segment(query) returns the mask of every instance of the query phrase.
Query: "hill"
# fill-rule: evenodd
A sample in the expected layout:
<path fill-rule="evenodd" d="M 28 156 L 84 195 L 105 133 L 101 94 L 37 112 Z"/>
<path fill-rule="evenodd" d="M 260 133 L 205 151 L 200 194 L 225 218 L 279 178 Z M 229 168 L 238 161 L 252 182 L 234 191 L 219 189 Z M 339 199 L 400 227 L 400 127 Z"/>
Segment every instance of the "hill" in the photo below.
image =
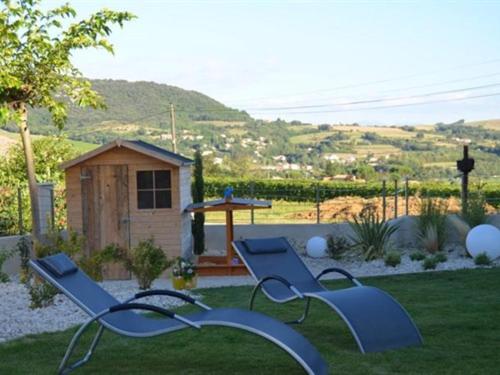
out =
<path fill-rule="evenodd" d="M 207 174 L 228 176 L 277 177 L 327 177 L 342 175 L 370 180 L 386 176 L 409 176 L 416 179 L 443 178 L 451 179 L 457 176 L 456 161 L 462 157 L 462 143 L 471 140 L 471 155 L 477 160 L 474 175 L 480 178 L 500 177 L 500 119 L 469 122 L 462 120 L 446 124 L 410 126 L 364 126 L 357 124 L 307 124 L 297 121 L 287 122 L 282 120 L 266 121 L 253 119 L 245 112 L 230 108 L 201 93 L 163 84 L 106 80 L 94 80 L 94 88 L 105 98 L 107 110 L 71 108 L 65 134 L 71 140 L 85 142 L 75 144 L 82 151 L 95 146 L 89 144 L 101 144 L 116 138 L 138 139 L 171 149 L 170 114 L 170 103 L 175 104 L 178 152 L 191 156 L 195 148 L 200 148 L 206 160 Z M 44 110 L 30 110 L 29 121 L 33 134 L 46 135 L 58 132 L 50 123 L 49 114 Z"/>
<path fill-rule="evenodd" d="M 174 104 L 176 115 L 176 123 L 181 126 L 194 125 L 196 121 L 223 121 L 236 122 L 247 121 L 251 118 L 247 113 L 229 108 L 219 102 L 199 92 L 186 90 L 173 86 L 151 82 L 130 82 L 122 80 L 92 80 L 92 86 L 104 99 L 107 110 L 97 110 L 86 108 L 70 107 L 66 129 L 69 135 L 75 135 L 101 129 L 102 124 L 109 128 L 115 126 L 134 125 L 144 128 L 170 128 L 170 104 Z M 53 134 L 56 130 L 52 127 L 49 112 L 42 109 L 32 109 L 29 119 L 33 133 L 44 134 Z"/>

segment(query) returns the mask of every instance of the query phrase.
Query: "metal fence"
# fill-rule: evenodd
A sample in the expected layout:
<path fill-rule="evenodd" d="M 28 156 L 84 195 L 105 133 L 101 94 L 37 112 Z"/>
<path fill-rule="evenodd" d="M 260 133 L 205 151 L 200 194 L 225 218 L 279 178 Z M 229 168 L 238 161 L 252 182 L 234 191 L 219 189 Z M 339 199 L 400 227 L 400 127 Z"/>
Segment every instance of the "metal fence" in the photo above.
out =
<path fill-rule="evenodd" d="M 260 191 L 255 186 L 249 185 L 247 189 L 240 191 L 234 191 L 234 196 L 272 200 L 272 208 L 246 211 L 234 211 L 234 222 L 238 224 L 323 223 L 332 223 L 350 220 L 368 205 L 374 208 L 379 216 L 386 220 L 405 215 L 419 215 L 421 199 L 427 197 L 421 193 L 415 194 L 415 189 L 410 189 L 408 180 L 383 181 L 369 196 L 361 197 L 352 194 L 352 189 L 343 190 L 336 188 L 334 192 L 317 184 L 313 193 L 309 191 L 306 197 L 301 197 L 298 192 L 284 189 L 271 194 L 267 191 Z M 0 187 L 0 236 L 23 234 L 30 229 L 29 198 L 26 187 Z M 451 196 L 440 198 L 448 213 L 457 213 L 461 211 L 462 203 L 460 197 Z M 224 212 L 211 212 L 206 214 L 206 224 L 225 223 Z M 500 198 L 488 198 L 487 203 L 487 210 L 488 214 L 499 213 L 500 203 Z M 58 192 L 59 206 L 57 217 L 65 215 L 63 197 L 64 191 Z M 331 199 L 323 198 L 331 196 L 336 197 Z M 470 193 L 470 200 L 475 197 Z M 458 182 L 454 188 L 459 187 Z"/>
<path fill-rule="evenodd" d="M 440 201 L 444 210 L 448 213 L 460 213 L 462 209 L 462 203 L 461 198 L 454 195 L 439 197 L 431 196 L 411 189 L 408 179 L 381 182 L 380 187 L 368 196 L 362 197 L 354 195 L 351 189 L 344 190 L 336 188 L 335 191 L 316 185 L 314 194 L 308 193 L 306 198 L 298 196 L 296 192 L 284 189 L 271 195 L 268 191 L 261 191 L 250 184 L 248 188 L 234 191 L 234 196 L 268 200 L 272 200 L 272 208 L 246 211 L 237 211 L 233 213 L 235 223 L 241 224 L 320 223 L 330 223 L 341 222 L 350 220 L 368 206 L 372 207 L 380 218 L 387 220 L 407 215 L 419 215 L 421 204 L 423 199 L 431 198 Z M 500 203 L 500 198 L 487 198 L 486 203 L 486 209 L 488 214 L 499 213 Z M 206 223 L 211 224 L 225 222 L 224 212 L 211 212 L 206 214 Z M 469 193 L 470 199 L 474 199 L 474 194 Z M 329 200 L 322 197 L 335 196 Z M 454 187 L 459 188 L 460 184 L 456 183 Z M 221 197 L 211 197 L 216 199 Z M 312 195 L 315 199 L 311 200 Z"/>

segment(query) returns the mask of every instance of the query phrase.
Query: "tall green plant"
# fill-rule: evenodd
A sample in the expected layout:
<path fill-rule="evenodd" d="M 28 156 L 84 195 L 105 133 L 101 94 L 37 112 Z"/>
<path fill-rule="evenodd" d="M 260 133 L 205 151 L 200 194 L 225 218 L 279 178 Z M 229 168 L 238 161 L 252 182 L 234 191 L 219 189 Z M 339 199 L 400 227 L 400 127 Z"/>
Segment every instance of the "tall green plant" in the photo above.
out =
<path fill-rule="evenodd" d="M 203 166 L 203 161 L 201 153 L 198 148 L 195 153 L 194 172 L 194 182 L 192 188 L 193 202 L 198 203 L 204 201 L 204 189 Z M 201 212 L 194 213 L 194 220 L 192 229 L 194 240 L 194 253 L 199 255 L 203 253 L 205 249 L 205 236 L 204 229 L 205 215 Z"/>
<path fill-rule="evenodd" d="M 396 232 L 399 227 L 398 225 L 391 225 L 386 221 L 382 220 L 376 213 L 373 207 L 366 207 L 358 216 L 354 216 L 353 222 L 348 223 L 354 232 L 354 236 L 351 236 L 355 246 L 361 250 L 364 256 L 365 260 L 371 260 L 383 257 L 384 253 L 387 249 L 388 244 L 391 236 Z"/>
<path fill-rule="evenodd" d="M 471 228 L 484 223 L 487 221 L 486 209 L 487 200 L 483 191 L 484 184 L 478 184 L 475 189 L 470 192 L 467 201 L 467 207 L 463 212 L 462 217 Z"/>
<path fill-rule="evenodd" d="M 113 45 L 107 40 L 111 32 L 111 26 L 115 24 L 122 26 L 125 21 L 131 20 L 134 16 L 127 12 L 116 12 L 104 9 L 79 22 L 69 23 L 68 20 L 76 17 L 76 12 L 68 3 L 49 10 L 42 9 L 40 0 L 0 0 L 0 122 L 14 121 L 18 126 L 23 146 L 30 197 L 33 228 L 33 237 L 37 240 L 40 235 L 40 223 L 37 184 L 30 131 L 28 120 L 28 108 L 37 107 L 47 108 L 51 115 L 54 123 L 60 130 L 64 126 L 67 116 L 67 104 L 72 103 L 79 106 L 103 107 L 103 103 L 98 94 L 92 90 L 90 83 L 71 62 L 71 56 L 75 50 L 94 48 L 102 48 L 113 54 Z"/>
<path fill-rule="evenodd" d="M 423 247 L 423 248 L 432 253 L 442 250 L 445 242 L 446 242 L 446 224 L 447 204 L 442 200 L 427 198 L 421 199 L 420 214 L 418 218 L 418 236 L 420 243 Z"/>

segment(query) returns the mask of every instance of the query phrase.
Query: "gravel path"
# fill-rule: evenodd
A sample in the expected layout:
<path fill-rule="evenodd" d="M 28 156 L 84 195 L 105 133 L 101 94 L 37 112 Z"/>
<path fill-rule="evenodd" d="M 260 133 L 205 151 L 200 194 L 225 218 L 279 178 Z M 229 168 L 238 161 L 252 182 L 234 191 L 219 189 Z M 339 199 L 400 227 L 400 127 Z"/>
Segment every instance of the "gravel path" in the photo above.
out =
<path fill-rule="evenodd" d="M 29 298 L 26 288 L 17 282 L 13 281 L 8 283 L 0 284 L 0 343 L 30 334 L 63 330 L 83 322 L 89 317 L 63 295 L 56 296 L 54 305 L 44 308 L 33 310 L 29 308 Z M 344 268 L 357 277 L 398 274 L 431 271 L 423 271 L 421 262 L 411 261 L 408 254 L 403 254 L 401 264 L 396 267 L 386 267 L 383 260 L 364 262 L 356 258 L 336 261 L 329 258 L 314 259 L 303 256 L 304 260 L 315 276 L 323 269 L 334 266 Z M 239 276 L 235 277 L 201 277 L 198 281 L 198 289 L 227 286 L 253 285 L 255 281 L 249 276 Z M 123 301 L 138 291 L 138 286 L 135 280 L 127 281 L 107 281 L 100 284 L 119 300 Z M 447 262 L 438 264 L 436 271 L 462 269 L 475 267 L 473 260 L 462 255 L 463 251 L 450 251 Z M 178 299 L 156 296 L 145 298 L 142 302 L 170 308 L 183 304 Z M 172 288 L 169 280 L 162 279 L 154 282 L 153 289 Z M 330 274 L 324 278 L 340 278 L 338 274 Z M 496 259 L 494 266 L 500 266 L 500 259 Z M 190 293 L 195 298 L 201 298 L 201 295 Z"/>

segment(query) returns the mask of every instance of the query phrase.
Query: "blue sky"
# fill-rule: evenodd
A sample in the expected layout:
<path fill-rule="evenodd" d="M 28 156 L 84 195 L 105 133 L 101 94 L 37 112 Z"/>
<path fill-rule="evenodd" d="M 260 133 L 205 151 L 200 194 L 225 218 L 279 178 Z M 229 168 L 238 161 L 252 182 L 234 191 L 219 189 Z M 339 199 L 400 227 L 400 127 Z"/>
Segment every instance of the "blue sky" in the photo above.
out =
<path fill-rule="evenodd" d="M 270 119 L 278 117 L 320 123 L 353 122 L 387 124 L 405 124 L 445 122 L 464 118 L 468 120 L 500 118 L 500 95 L 461 101 L 466 97 L 500 93 L 500 1 L 465 1 L 461 2 L 429 1 L 408 2 L 370 1 L 363 2 L 347 1 L 123 1 L 72 0 L 72 4 L 82 17 L 105 6 L 115 10 L 128 10 L 139 16 L 122 30 L 116 29 L 111 39 L 116 48 L 116 56 L 109 56 L 104 52 L 85 51 L 76 53 L 73 60 L 87 77 L 156 81 L 202 92 L 228 105 L 247 110 L 256 117 Z M 266 108 L 328 105 L 298 110 L 282 109 L 270 110 Z M 383 98 L 382 102 L 348 105 L 344 103 Z M 440 100 L 440 102 L 409 106 L 402 105 Z M 418 97 L 444 91 L 443 94 Z M 475 90 L 458 91 L 472 86 Z"/>

